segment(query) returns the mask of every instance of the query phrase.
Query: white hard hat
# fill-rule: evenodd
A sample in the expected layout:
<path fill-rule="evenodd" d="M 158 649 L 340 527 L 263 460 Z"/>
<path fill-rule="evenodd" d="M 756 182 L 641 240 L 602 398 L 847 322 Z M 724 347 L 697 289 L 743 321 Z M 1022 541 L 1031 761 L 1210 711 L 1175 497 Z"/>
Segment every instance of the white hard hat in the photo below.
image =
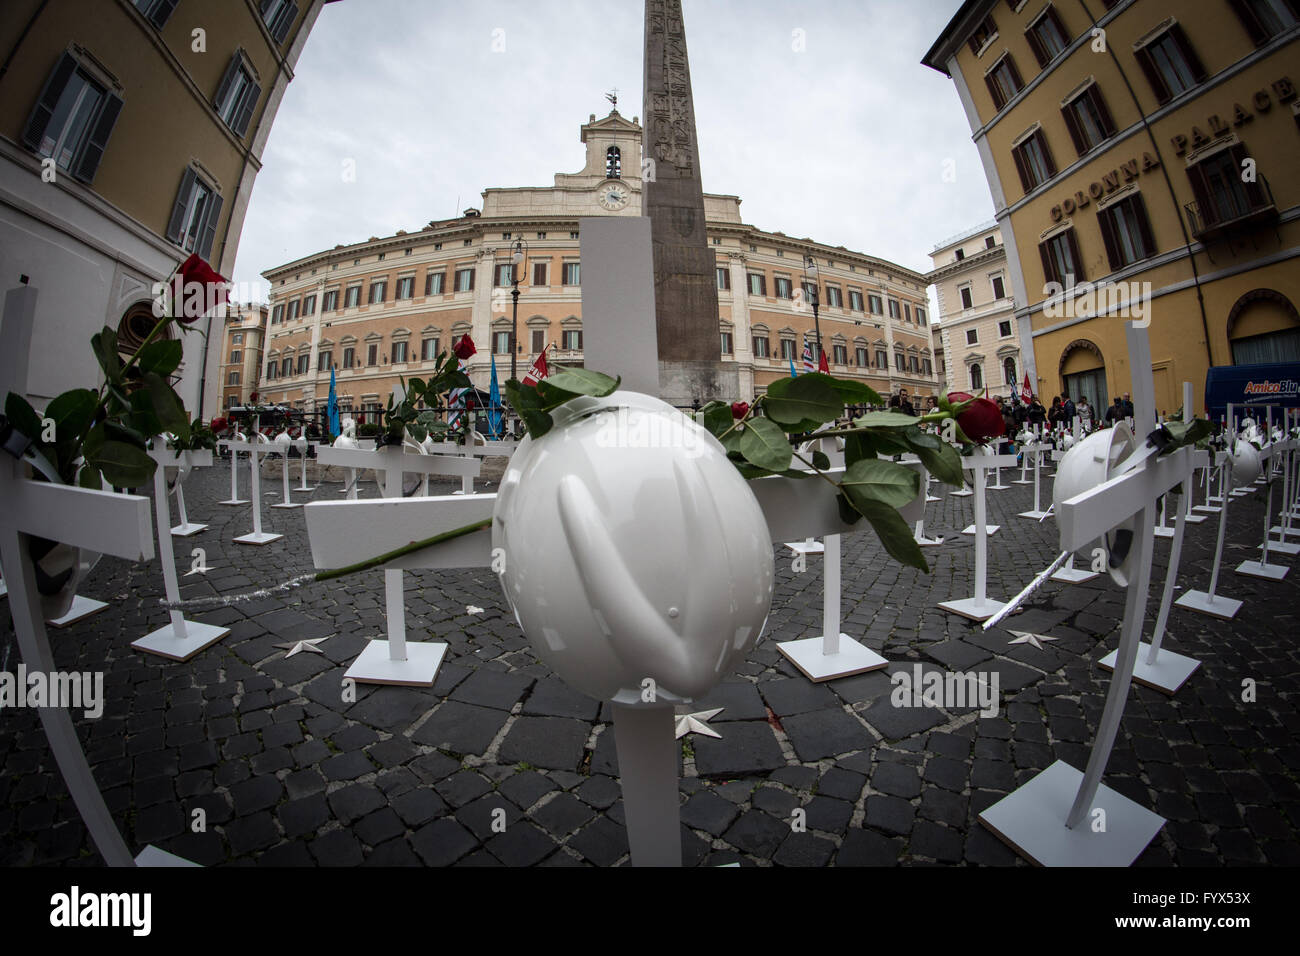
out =
<path fill-rule="evenodd" d="M 1247 485 L 1255 481 L 1261 475 L 1261 461 L 1258 450 L 1246 438 L 1238 438 L 1230 454 L 1231 462 L 1231 475 L 1233 485 L 1239 487 Z"/>
<path fill-rule="evenodd" d="M 592 697 L 632 704 L 644 701 L 649 688 L 656 703 L 693 699 L 707 692 L 759 638 L 769 612 L 774 583 L 773 548 L 763 513 L 747 484 L 716 439 L 687 416 L 653 396 L 619 390 L 606 398 L 580 397 L 554 411 L 555 426 L 540 439 L 524 438 L 506 468 L 494 510 L 491 544 L 503 554 L 499 580 L 518 622 L 539 656 L 569 684 Z"/>
<path fill-rule="evenodd" d="M 1082 439 L 1067 451 L 1059 461 L 1053 489 L 1053 509 L 1059 516 L 1063 502 L 1098 486 L 1116 475 L 1117 468 L 1135 449 L 1134 437 L 1126 422 L 1120 421 L 1112 428 L 1099 431 Z M 1091 561 L 1093 549 L 1100 547 L 1106 552 L 1109 574 L 1118 585 L 1127 586 L 1134 550 L 1133 545 L 1135 518 L 1131 517 L 1113 528 L 1100 530 L 1101 536 L 1077 549 L 1080 555 Z"/>

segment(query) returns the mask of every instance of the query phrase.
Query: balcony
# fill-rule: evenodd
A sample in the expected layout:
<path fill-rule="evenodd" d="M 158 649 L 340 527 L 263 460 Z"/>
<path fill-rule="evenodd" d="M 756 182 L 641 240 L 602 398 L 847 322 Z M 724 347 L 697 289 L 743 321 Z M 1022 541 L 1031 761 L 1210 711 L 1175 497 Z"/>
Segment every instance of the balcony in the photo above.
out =
<path fill-rule="evenodd" d="M 1242 233 L 1275 223 L 1278 218 L 1278 211 L 1267 180 L 1261 174 L 1255 184 L 1258 188 L 1253 196 L 1251 190 L 1243 189 L 1230 195 L 1220 195 L 1215 206 L 1202 210 L 1196 200 L 1184 206 L 1191 233 L 1196 240 L 1206 241 Z"/>

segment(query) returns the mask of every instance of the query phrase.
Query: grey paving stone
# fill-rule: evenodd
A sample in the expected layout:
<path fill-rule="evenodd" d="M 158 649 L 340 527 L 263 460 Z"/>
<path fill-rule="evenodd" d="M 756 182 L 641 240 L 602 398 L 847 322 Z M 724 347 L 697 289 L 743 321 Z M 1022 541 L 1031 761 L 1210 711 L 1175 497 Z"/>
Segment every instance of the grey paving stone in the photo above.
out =
<path fill-rule="evenodd" d="M 853 806 L 849 801 L 818 795 L 803 806 L 806 816 L 807 829 L 841 833 L 848 825 L 853 813 Z"/>
<path fill-rule="evenodd" d="M 766 722 L 749 721 L 730 723 L 722 740 L 695 735 L 693 739 L 695 767 L 700 777 L 733 777 L 765 772 L 784 766 L 786 762 L 771 727 Z"/>
<path fill-rule="evenodd" d="M 508 710 L 522 697 L 527 689 L 534 683 L 534 679 L 525 675 L 506 673 L 479 668 L 457 686 L 450 696 L 450 700 L 486 707 Z"/>
<path fill-rule="evenodd" d="M 526 822 L 509 827 L 505 832 L 490 839 L 486 845 L 487 850 L 507 866 L 535 866 L 556 849 L 557 845 L 553 839 L 540 829 Z"/>
<path fill-rule="evenodd" d="M 879 792 L 908 799 L 918 796 L 921 792 L 921 782 L 915 768 L 902 764 L 881 762 L 871 777 L 871 787 Z"/>
<path fill-rule="evenodd" d="M 283 792 L 283 788 L 279 780 L 273 776 L 260 776 L 235 784 L 231 789 L 236 813 L 241 816 L 272 807 L 277 803 Z"/>
<path fill-rule="evenodd" d="M 869 747 L 873 742 L 873 738 L 859 720 L 842 710 L 836 708 L 818 710 L 783 718 L 782 723 L 786 733 L 800 760 L 809 762 Z"/>
<path fill-rule="evenodd" d="M 626 833 L 623 827 L 605 817 L 598 817 L 567 840 L 566 845 L 580 853 L 584 858 L 597 866 L 611 866 L 628 853 Z"/>
<path fill-rule="evenodd" d="M 590 725 L 583 721 L 554 717 L 520 717 L 514 722 L 500 746 L 501 759 L 509 763 L 525 762 L 540 767 L 575 771 L 582 763 L 585 745 L 590 732 Z"/>
<path fill-rule="evenodd" d="M 439 706 L 412 736 L 414 742 L 449 749 L 460 754 L 478 754 L 484 752 L 508 719 L 508 714 L 500 710 L 452 700 L 448 700 Z"/>
<path fill-rule="evenodd" d="M 723 837 L 726 842 L 745 852 L 764 858 L 770 858 L 785 839 L 791 835 L 790 823 L 778 821 L 768 814 L 758 810 L 750 810 L 743 813 L 726 832 Z"/>
<path fill-rule="evenodd" d="M 889 834 L 906 835 L 912 830 L 915 812 L 911 804 L 901 798 L 885 795 L 871 795 L 866 798 L 864 826 L 875 828 Z"/>
<path fill-rule="evenodd" d="M 727 722 L 741 720 L 762 720 L 766 718 L 766 709 L 756 684 L 746 681 L 728 681 L 724 680 L 703 697 L 692 704 L 692 711 L 704 711 L 720 707 L 724 710 L 715 717 L 711 718 L 711 722 Z"/>
<path fill-rule="evenodd" d="M 588 781 L 580 786 L 575 792 L 578 797 L 591 806 L 598 810 L 605 810 L 621 797 L 621 787 L 618 781 L 611 777 L 603 775 L 593 775 Z"/>
<path fill-rule="evenodd" d="M 548 832 L 558 838 L 562 838 L 595 817 L 595 813 L 591 808 L 570 793 L 561 793 L 531 812 L 530 816 Z"/>
<path fill-rule="evenodd" d="M 276 810 L 276 815 L 286 835 L 292 838 L 313 833 L 326 823 L 330 818 L 330 811 L 324 795 L 319 792 L 283 803 Z"/>
<path fill-rule="evenodd" d="M 454 819 L 444 817 L 433 821 L 416 831 L 411 838 L 412 847 L 427 866 L 448 866 L 460 859 L 478 846 L 478 842 L 473 835 Z"/>
<path fill-rule="evenodd" d="M 598 702 L 572 689 L 568 685 L 557 679 L 544 679 L 536 682 L 523 706 L 522 713 L 526 715 L 573 718 L 581 720 L 592 721 L 596 719 L 600 706 Z"/>
<path fill-rule="evenodd" d="M 681 807 L 680 814 L 682 823 L 690 827 L 703 830 L 714 836 L 720 836 L 738 816 L 739 812 L 735 804 L 721 797 L 709 790 L 702 790 L 689 798 Z"/>
<path fill-rule="evenodd" d="M 314 840 L 309 845 L 309 849 L 321 866 L 357 866 L 363 862 L 363 851 L 360 842 L 347 830 L 333 830 Z"/>
<path fill-rule="evenodd" d="M 557 785 L 547 776 L 532 770 L 527 770 L 515 773 L 500 783 L 498 790 L 520 808 L 529 808 L 545 794 L 557 789 Z"/>
<path fill-rule="evenodd" d="M 840 702 L 828 688 L 820 684 L 815 684 L 802 677 L 785 680 L 764 681 L 759 684 L 759 692 L 776 715 L 784 720 L 788 716 L 823 708 L 837 708 Z"/>
<path fill-rule="evenodd" d="M 362 784 L 355 784 L 330 792 L 327 799 L 334 816 L 343 824 L 350 825 L 360 818 L 384 805 L 384 797 L 375 788 Z"/>
<path fill-rule="evenodd" d="M 352 827 L 352 832 L 366 844 L 372 847 L 376 847 L 391 839 L 402 835 L 406 829 L 404 822 L 392 808 L 385 806 L 362 818 Z"/>
<path fill-rule="evenodd" d="M 923 706 L 897 707 L 893 705 L 889 696 L 883 696 L 860 714 L 867 723 L 887 740 L 899 740 L 927 730 L 946 722 L 947 718 L 937 709 Z"/>
<path fill-rule="evenodd" d="M 848 801 L 853 804 L 861 794 L 868 778 L 862 774 L 842 769 L 838 767 L 833 767 L 823 774 L 817 784 L 817 791 L 818 795 L 833 797 Z"/>
<path fill-rule="evenodd" d="M 801 867 L 820 867 L 826 865 L 836 849 L 836 844 L 829 840 L 810 833 L 790 833 L 773 857 L 773 862 L 780 866 Z"/>

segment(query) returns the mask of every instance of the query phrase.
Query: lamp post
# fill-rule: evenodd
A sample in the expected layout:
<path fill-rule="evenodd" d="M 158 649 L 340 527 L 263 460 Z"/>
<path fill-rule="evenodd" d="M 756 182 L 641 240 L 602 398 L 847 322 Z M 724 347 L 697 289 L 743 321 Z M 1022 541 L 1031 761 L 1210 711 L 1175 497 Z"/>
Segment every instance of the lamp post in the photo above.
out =
<path fill-rule="evenodd" d="M 812 279 L 811 302 L 814 317 L 815 333 L 819 365 L 823 352 L 819 324 L 818 268 L 814 258 L 810 255 L 804 255 L 804 277 L 805 281 Z"/>
<path fill-rule="evenodd" d="M 511 357 L 510 370 L 511 379 L 516 379 L 517 341 L 517 319 L 519 295 L 519 265 L 526 261 L 528 245 L 521 237 L 515 241 L 512 254 L 512 301 L 513 305 L 510 344 Z"/>

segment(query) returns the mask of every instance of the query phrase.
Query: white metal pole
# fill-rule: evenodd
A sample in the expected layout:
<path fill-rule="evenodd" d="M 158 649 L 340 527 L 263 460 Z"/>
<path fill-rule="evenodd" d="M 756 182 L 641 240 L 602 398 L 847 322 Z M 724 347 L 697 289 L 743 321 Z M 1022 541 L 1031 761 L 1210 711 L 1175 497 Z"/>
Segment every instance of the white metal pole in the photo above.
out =
<path fill-rule="evenodd" d="M 838 655 L 840 648 L 841 561 L 841 542 L 839 533 L 825 536 L 824 543 L 824 564 L 823 655 Z"/>
<path fill-rule="evenodd" d="M 159 559 L 162 566 L 166 596 L 171 605 L 179 602 L 180 596 L 170 529 L 170 519 L 166 488 L 165 467 L 159 462 L 155 470 L 154 479 L 156 528 L 159 545 Z M 180 610 L 173 608 L 169 612 L 173 637 L 178 640 L 184 640 L 186 636 L 186 623 Z"/>
<path fill-rule="evenodd" d="M 976 567 L 974 605 L 980 609 L 986 602 L 987 578 L 987 536 L 985 498 L 985 470 L 977 464 L 974 470 L 975 499 L 974 506 L 974 515 L 976 542 Z"/>

